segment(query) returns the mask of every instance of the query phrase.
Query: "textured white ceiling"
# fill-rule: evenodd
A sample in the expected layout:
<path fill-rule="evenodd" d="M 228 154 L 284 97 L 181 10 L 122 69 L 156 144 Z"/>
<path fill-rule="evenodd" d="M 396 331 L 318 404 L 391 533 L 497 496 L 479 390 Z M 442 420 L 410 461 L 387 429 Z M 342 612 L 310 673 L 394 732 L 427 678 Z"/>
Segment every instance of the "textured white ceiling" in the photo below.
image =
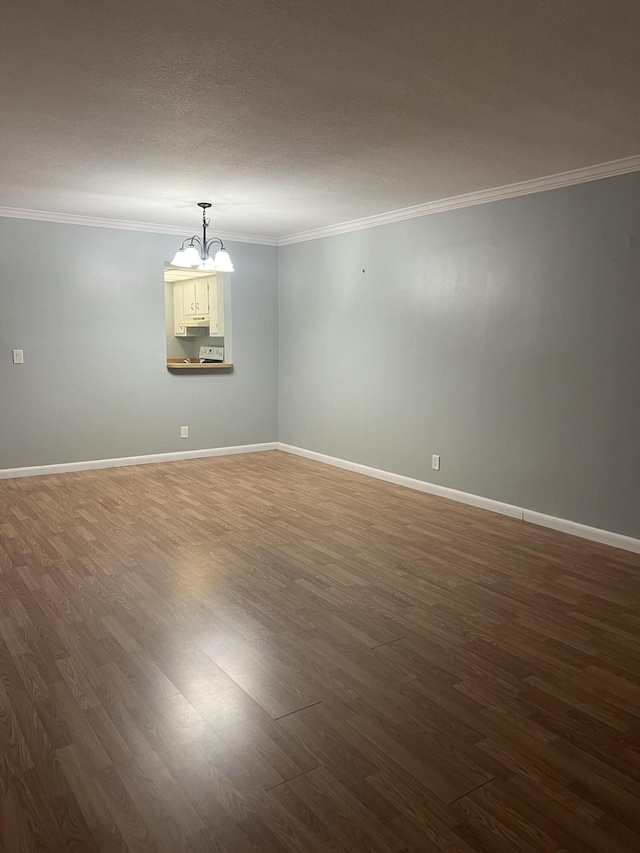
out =
<path fill-rule="evenodd" d="M 57 0 L 4 0 L 0 30 L 0 206 L 197 227 L 200 200 L 212 200 L 212 230 L 280 236 L 438 199 L 640 154 L 639 0 L 237 0 Z"/>

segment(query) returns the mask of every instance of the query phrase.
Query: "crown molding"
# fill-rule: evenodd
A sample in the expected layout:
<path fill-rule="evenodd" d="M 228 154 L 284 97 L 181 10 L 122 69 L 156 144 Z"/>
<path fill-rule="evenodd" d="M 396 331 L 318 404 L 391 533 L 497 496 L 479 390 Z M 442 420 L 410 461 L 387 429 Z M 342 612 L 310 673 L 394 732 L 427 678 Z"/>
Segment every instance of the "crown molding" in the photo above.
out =
<path fill-rule="evenodd" d="M 150 233 L 166 234 L 174 236 L 190 236 L 195 233 L 193 228 L 187 228 L 179 226 L 121 220 L 35 210 L 7 207 L 0 207 L 0 217 L 12 218 L 51 222 L 62 224 L 107 228 Z M 262 235 L 242 234 L 231 232 L 217 232 L 215 234 L 225 241 L 234 242 L 243 242 L 256 244 L 277 246 L 277 239 Z"/>
<path fill-rule="evenodd" d="M 548 176 L 460 195 L 346 222 L 284 236 L 278 239 L 277 244 L 281 246 L 333 236 L 437 213 L 545 191 L 620 175 L 640 170 L 640 156 L 634 156 Z"/>
<path fill-rule="evenodd" d="M 442 212 L 555 189 L 629 173 L 640 171 L 640 155 L 480 191 L 472 192 L 324 227 L 291 234 L 276 238 L 260 235 L 220 232 L 216 235 L 229 242 L 242 242 L 273 246 L 283 246 L 333 236 Z M 194 233 L 192 228 L 160 224 L 111 219 L 0 206 L 0 217 L 14 218 L 152 233 L 167 234 L 175 236 L 190 236 Z"/>

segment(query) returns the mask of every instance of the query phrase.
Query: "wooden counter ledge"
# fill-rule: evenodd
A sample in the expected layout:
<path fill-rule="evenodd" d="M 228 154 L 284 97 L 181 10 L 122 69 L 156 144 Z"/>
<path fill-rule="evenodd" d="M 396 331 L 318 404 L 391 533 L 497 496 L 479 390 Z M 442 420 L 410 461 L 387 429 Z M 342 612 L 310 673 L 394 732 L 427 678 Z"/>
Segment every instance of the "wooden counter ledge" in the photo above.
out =
<path fill-rule="evenodd" d="M 167 368 L 170 370 L 210 370 L 229 369 L 233 368 L 233 363 L 201 363 L 197 360 L 187 362 L 183 359 L 167 359 Z"/>

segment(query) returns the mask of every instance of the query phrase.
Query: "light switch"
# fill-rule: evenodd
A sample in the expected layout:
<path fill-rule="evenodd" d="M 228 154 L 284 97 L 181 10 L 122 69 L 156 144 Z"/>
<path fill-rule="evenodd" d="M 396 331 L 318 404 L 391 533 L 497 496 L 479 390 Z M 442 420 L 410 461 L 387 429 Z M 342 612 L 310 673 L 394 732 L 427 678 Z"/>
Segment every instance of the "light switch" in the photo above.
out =
<path fill-rule="evenodd" d="M 24 360 L 23 349 L 13 349 L 13 364 L 23 364 Z"/>

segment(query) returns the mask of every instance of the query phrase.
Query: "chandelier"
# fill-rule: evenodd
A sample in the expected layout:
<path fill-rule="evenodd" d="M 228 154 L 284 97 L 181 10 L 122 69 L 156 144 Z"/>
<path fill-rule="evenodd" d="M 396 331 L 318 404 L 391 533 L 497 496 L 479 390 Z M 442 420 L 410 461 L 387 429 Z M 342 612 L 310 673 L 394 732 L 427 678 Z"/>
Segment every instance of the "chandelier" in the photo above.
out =
<path fill-rule="evenodd" d="M 202 237 L 195 235 L 184 240 L 181 247 L 176 253 L 171 263 L 175 266 L 184 267 L 195 267 L 199 270 L 206 270 L 228 272 L 234 271 L 234 267 L 221 239 L 216 237 L 207 239 L 207 229 L 210 220 L 206 217 L 206 210 L 212 206 L 207 202 L 201 202 L 197 205 L 202 208 Z M 220 245 L 213 259 L 210 254 L 210 250 L 215 243 Z"/>

